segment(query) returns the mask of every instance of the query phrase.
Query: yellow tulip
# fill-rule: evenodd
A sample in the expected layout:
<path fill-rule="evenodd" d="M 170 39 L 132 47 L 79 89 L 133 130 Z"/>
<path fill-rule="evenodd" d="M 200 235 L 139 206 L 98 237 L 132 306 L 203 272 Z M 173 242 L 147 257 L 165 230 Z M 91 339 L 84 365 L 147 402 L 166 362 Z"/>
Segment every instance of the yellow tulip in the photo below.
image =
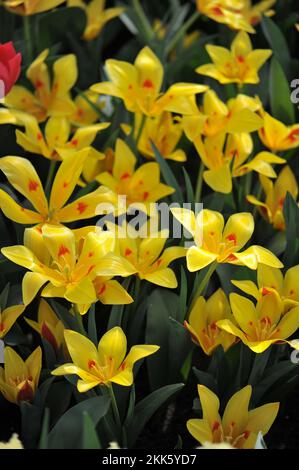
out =
<path fill-rule="evenodd" d="M 67 3 L 69 7 L 79 7 L 85 11 L 87 20 L 87 24 L 83 34 L 83 39 L 87 41 L 93 40 L 99 36 L 105 25 L 107 23 L 114 18 L 118 17 L 122 13 L 125 11 L 125 8 L 120 7 L 112 8 L 105 9 L 106 0 L 92 0 L 87 4 L 80 0 L 68 0 Z"/>
<path fill-rule="evenodd" d="M 141 236 L 133 227 L 128 224 L 124 223 L 120 226 L 115 226 L 108 222 L 107 225 L 110 230 L 115 230 L 117 237 L 117 247 L 120 255 L 125 258 L 139 278 L 160 286 L 168 288 L 176 288 L 178 284 L 174 271 L 169 267 L 170 263 L 179 258 L 186 257 L 186 248 L 176 246 L 163 249 L 168 238 L 169 234 L 168 230 L 164 230 L 160 232 L 150 233 L 146 236 Z"/>
<path fill-rule="evenodd" d="M 242 9 L 244 5 L 244 0 L 196 0 L 197 8 L 199 12 L 213 20 L 219 23 L 228 25 L 231 29 L 242 30 L 252 33 L 255 31 L 251 25 L 245 18 L 242 13 Z"/>
<path fill-rule="evenodd" d="M 277 179 L 274 183 L 271 180 L 264 176 L 260 176 L 260 180 L 265 196 L 265 201 L 263 202 L 259 201 L 254 195 L 247 195 L 247 200 L 258 207 L 263 217 L 278 230 L 285 230 L 285 222 L 283 214 L 283 208 L 285 199 L 288 191 L 296 201 L 298 194 L 298 185 L 295 177 L 289 166 L 285 166 L 280 173 Z"/>
<path fill-rule="evenodd" d="M 197 299 L 190 313 L 189 320 L 184 322 L 184 326 L 188 329 L 195 344 L 199 345 L 207 355 L 211 355 L 216 348 L 221 344 L 225 352 L 236 342 L 236 337 L 218 328 L 216 323 L 221 319 L 226 319 L 231 317 L 231 312 L 228 300 L 223 290 L 219 288 L 207 301 L 202 296 Z"/>
<path fill-rule="evenodd" d="M 162 156 L 166 159 L 182 162 L 186 161 L 186 155 L 184 151 L 176 148 L 182 136 L 183 132 L 182 126 L 178 119 L 173 117 L 170 112 L 163 112 L 160 116 L 154 117 L 148 117 L 145 122 L 138 142 L 138 150 L 146 157 L 150 159 L 156 158 L 152 147 L 151 142 L 156 146 Z M 141 125 L 141 115 L 135 115 L 135 129 L 134 136 L 137 140 L 139 130 Z M 128 135 L 131 130 L 131 126 L 125 126 L 124 130 Z"/>
<path fill-rule="evenodd" d="M 99 83 L 92 86 L 91 90 L 98 93 L 113 96 L 122 99 L 128 111 L 136 113 L 137 112 L 150 116 L 155 116 L 159 115 L 164 111 L 174 112 L 180 114 L 194 114 L 196 111 L 196 103 L 195 98 L 196 94 L 201 93 L 207 90 L 207 86 L 190 83 L 177 83 L 171 86 L 166 92 L 161 94 L 161 88 L 164 74 L 163 67 L 160 61 L 150 48 L 146 47 L 141 50 L 136 59 L 134 65 L 127 62 L 112 59 L 106 60 L 106 71 L 111 81 Z"/>
<path fill-rule="evenodd" d="M 9 218 L 20 224 L 42 224 L 47 223 L 54 224 L 65 223 L 94 217 L 99 214 L 99 208 L 101 203 L 106 203 L 107 209 L 113 204 L 117 204 L 117 200 L 112 191 L 104 187 L 100 187 L 94 191 L 66 205 L 75 188 L 89 153 L 88 149 L 86 149 L 73 155 L 66 157 L 59 167 L 53 182 L 49 202 L 48 202 L 39 177 L 31 162 L 25 158 L 9 156 L 0 159 L 0 168 L 4 173 L 13 187 L 27 199 L 32 205 L 35 210 L 27 209 L 15 202 L 15 200 L 4 191 L 0 189 L 0 206 L 4 214 Z"/>
<path fill-rule="evenodd" d="M 0 366 L 0 391 L 6 399 L 12 403 L 18 404 L 22 401 L 32 401 L 35 395 L 36 390 L 38 386 L 42 363 L 42 352 L 40 346 L 24 361 L 11 347 L 6 347 L 4 350 L 4 369 Z"/>
<path fill-rule="evenodd" d="M 32 320 L 28 318 L 25 318 L 26 322 L 43 338 L 47 340 L 52 346 L 54 350 L 58 352 L 63 345 L 64 347 L 64 326 L 62 322 L 58 319 L 55 313 L 48 303 L 45 300 L 41 299 L 38 311 L 38 317 L 37 322 Z"/>
<path fill-rule="evenodd" d="M 74 374 L 80 376 L 77 385 L 78 391 L 83 393 L 97 386 L 110 385 L 113 383 L 124 386 L 131 386 L 134 380 L 133 373 L 133 367 L 136 362 L 156 352 L 160 347 L 152 345 L 137 345 L 132 347 L 126 357 L 127 345 L 126 337 L 121 327 L 114 327 L 102 336 L 97 348 L 91 341 L 84 336 L 74 331 L 68 330 L 65 331 L 65 340 L 73 363 L 61 365 L 51 373 L 56 376 Z"/>
<path fill-rule="evenodd" d="M 253 171 L 271 178 L 275 178 L 277 176 L 271 164 L 284 164 L 285 160 L 269 152 L 264 151 L 260 152 L 250 160 L 247 160 L 253 149 L 253 143 L 250 134 L 244 133 L 232 134 L 227 137 L 226 134 L 218 134 L 213 137 L 208 137 L 204 140 L 200 137 L 196 138 L 193 142 L 198 153 L 203 163 L 209 169 L 203 172 L 203 178 L 207 185 L 211 187 L 214 191 L 225 193 L 230 193 L 233 187 L 232 182 L 232 178 L 239 177 Z"/>
<path fill-rule="evenodd" d="M 203 419 L 192 419 L 188 420 L 187 425 L 188 430 L 193 437 L 201 444 L 227 442 L 235 448 L 244 449 L 254 449 L 260 431 L 263 436 L 267 434 L 277 415 L 280 403 L 272 403 L 266 404 L 250 411 L 248 409 L 252 393 L 252 387 L 248 385 L 237 392 L 231 397 L 227 404 L 222 417 L 219 414 L 220 403 L 218 397 L 209 389 L 203 385 L 198 385 L 198 392 L 203 412 Z"/>
<path fill-rule="evenodd" d="M 90 305 L 98 300 L 98 295 L 94 282 L 98 276 L 111 277 L 118 275 L 124 277 L 134 274 L 136 270 L 124 259 L 114 254 L 115 238 L 111 232 L 98 231 L 88 233 L 82 243 L 76 243 L 76 238 L 74 233 L 66 227 L 49 225 L 45 224 L 41 230 L 41 240 L 37 243 L 37 237 L 27 236 L 29 247 L 21 245 L 2 248 L 1 253 L 13 262 L 31 271 L 25 274 L 22 287 L 24 303 L 28 304 L 36 295 L 40 288 L 46 284 L 41 293 L 42 297 L 62 297 L 77 305 L 81 314 L 85 314 Z M 44 256 L 48 257 L 46 261 L 36 255 L 36 249 L 40 251 L 43 249 Z M 33 231 L 37 229 L 28 229 L 24 232 Z"/>
<path fill-rule="evenodd" d="M 174 216 L 185 228 L 193 237 L 195 244 L 188 249 L 186 257 L 188 270 L 192 272 L 200 270 L 214 262 L 221 263 L 228 263 L 236 265 L 244 265 L 251 269 L 256 269 L 260 263 L 279 268 L 283 266 L 277 257 L 267 249 L 257 245 L 252 245 L 244 251 L 240 252 L 252 236 L 254 229 L 254 220 L 252 214 L 248 213 L 238 213 L 230 216 L 224 227 L 224 220 L 223 215 L 213 210 L 203 209 L 196 217 L 193 211 L 186 209 L 174 208 L 170 210 Z"/>
<path fill-rule="evenodd" d="M 262 353 L 273 344 L 283 342 L 290 343 L 287 340 L 299 327 L 299 307 L 295 307 L 288 312 L 284 314 L 284 306 L 282 301 L 275 291 L 272 291 L 260 298 L 255 305 L 252 301 L 235 293 L 230 294 L 230 302 L 233 315 L 237 326 L 229 320 L 221 320 L 217 323 L 218 327 L 229 333 L 239 337 L 243 343 L 256 353 Z M 299 349 L 299 345 L 289 343 L 296 349 Z"/>
<path fill-rule="evenodd" d="M 253 282 L 249 280 L 244 280 L 238 281 L 234 280 L 230 281 L 237 287 L 247 294 L 253 296 L 256 300 L 260 300 L 264 296 L 274 291 L 279 296 L 283 303 L 284 307 L 284 313 L 294 307 L 299 306 L 299 291 L 298 287 L 299 271 L 299 265 L 294 266 L 288 270 L 284 276 L 282 272 L 279 269 L 263 265 L 259 265 L 257 271 L 257 285 Z"/>
<path fill-rule="evenodd" d="M 291 126 L 287 126 L 278 120 L 274 118 L 266 112 L 262 111 L 263 125 L 259 131 L 259 136 L 264 145 L 271 150 L 275 152 L 285 151 L 299 146 L 299 123 Z"/>
<path fill-rule="evenodd" d="M 18 318 L 23 312 L 25 309 L 25 305 L 21 304 L 20 305 L 16 305 L 8 307 L 1 311 L 1 307 L 0 310 L 0 339 L 5 337 L 5 336 L 10 330 Z"/>
<path fill-rule="evenodd" d="M 187 137 L 192 141 L 202 135 L 206 137 L 213 137 L 219 134 L 226 133 L 233 134 L 254 132 L 262 126 L 263 122 L 256 112 L 260 109 L 260 103 L 256 98 L 252 98 L 242 94 L 238 94 L 236 98 L 229 100 L 226 104 L 220 100 L 215 91 L 209 90 L 204 94 L 202 106 L 194 116 L 182 116 L 182 126 Z"/>
<path fill-rule="evenodd" d="M 160 168 L 158 163 L 154 162 L 149 162 L 140 166 L 135 170 L 137 160 L 136 158 L 126 143 L 120 139 L 117 139 L 112 174 L 109 172 L 104 172 L 97 176 L 96 180 L 114 192 L 115 195 L 126 196 L 126 201 L 127 207 L 136 205 L 136 208 L 140 202 L 146 211 L 150 211 L 150 204 L 171 194 L 175 191 L 172 187 L 166 185 L 160 182 Z M 127 209 L 124 207 L 124 211 Z"/>
<path fill-rule="evenodd" d="M 242 85 L 246 83 L 251 84 L 255 84 L 259 83 L 258 71 L 264 64 L 272 54 L 272 50 L 262 49 L 253 50 L 249 35 L 246 32 L 242 31 L 235 36 L 230 50 L 223 47 L 212 45 L 207 45 L 206 49 L 213 63 L 200 66 L 196 70 L 197 73 L 214 78 L 222 84 L 235 83 Z"/>
<path fill-rule="evenodd" d="M 66 1 L 64 0 L 7 0 L 3 0 L 2 3 L 5 8 L 11 12 L 23 16 L 28 16 L 48 11 L 53 9 Z"/>
<path fill-rule="evenodd" d="M 72 54 L 66 55 L 56 60 L 53 65 L 53 79 L 51 79 L 50 72 L 45 62 L 50 51 L 46 49 L 37 57 L 27 70 L 26 76 L 34 88 L 33 92 L 20 85 L 15 85 L 5 99 L 5 105 L 13 110 L 23 111 L 35 117 L 39 122 L 43 121 L 50 116 L 60 117 L 73 115 L 76 111 L 76 107 L 71 98 L 70 91 L 76 82 L 78 74 L 76 56 Z"/>

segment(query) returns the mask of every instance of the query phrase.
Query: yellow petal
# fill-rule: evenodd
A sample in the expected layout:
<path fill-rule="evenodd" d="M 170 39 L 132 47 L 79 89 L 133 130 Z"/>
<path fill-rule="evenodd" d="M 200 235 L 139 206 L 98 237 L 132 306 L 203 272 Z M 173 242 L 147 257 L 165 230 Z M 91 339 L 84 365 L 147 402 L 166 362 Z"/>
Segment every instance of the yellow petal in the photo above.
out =
<path fill-rule="evenodd" d="M 149 88 L 154 95 L 158 94 L 162 85 L 163 77 L 163 66 L 158 58 L 149 47 L 144 47 L 137 56 L 135 61 L 135 65 L 139 75 L 139 82 L 140 86 L 144 88 L 144 94 Z"/>
<path fill-rule="evenodd" d="M 22 283 L 22 287 L 23 301 L 25 305 L 29 305 L 31 302 L 36 296 L 41 287 L 48 281 L 47 277 L 41 274 L 29 272 L 27 272 L 24 277 Z"/>
<path fill-rule="evenodd" d="M 69 92 L 71 88 L 75 85 L 78 75 L 77 62 L 75 54 L 70 54 L 62 57 L 54 62 L 53 68 L 54 78 L 53 87 L 58 95 L 63 95 Z"/>
<path fill-rule="evenodd" d="M 233 435 L 237 437 L 246 430 L 246 426 L 248 421 L 248 411 L 249 403 L 251 396 L 252 392 L 252 388 L 249 384 L 238 392 L 233 395 L 228 402 L 225 409 L 222 420 L 224 434 L 228 436 L 233 426 Z"/>
<path fill-rule="evenodd" d="M 223 239 L 229 239 L 230 236 L 233 235 L 236 242 L 236 249 L 237 251 L 243 247 L 248 241 L 251 237 L 254 230 L 254 221 L 253 217 L 251 213 L 247 213 L 242 213 L 234 214 L 230 216 L 225 226 L 223 233 Z"/>
<path fill-rule="evenodd" d="M 264 405 L 254 409 L 249 412 L 249 417 L 247 425 L 247 429 L 257 434 L 261 431 L 263 435 L 266 435 L 275 420 L 278 413 L 280 404 L 278 403 L 270 403 L 265 405 Z"/>
<path fill-rule="evenodd" d="M 198 385 L 197 387 L 203 413 L 203 418 L 209 425 L 210 429 L 213 429 L 215 423 L 221 424 L 221 420 L 219 415 L 219 411 L 220 403 L 218 397 L 210 390 L 206 386 L 202 385 Z"/>
<path fill-rule="evenodd" d="M 165 268 L 153 272 L 147 273 L 140 275 L 141 278 L 147 280 L 147 281 L 160 286 L 168 288 L 176 288 L 178 284 L 175 274 L 170 268 Z"/>
<path fill-rule="evenodd" d="M 125 335 L 123 331 L 120 327 L 114 327 L 104 334 L 101 339 L 98 346 L 98 351 L 100 363 L 102 366 L 106 365 L 106 361 L 109 357 L 113 359 L 114 368 L 117 369 L 122 363 L 125 357 L 126 352 L 127 348 L 127 340 Z"/>
<path fill-rule="evenodd" d="M 121 285 L 118 281 L 114 280 L 109 280 L 102 284 L 100 291 L 97 291 L 97 296 L 101 303 L 108 305 L 119 305 L 124 304 L 124 305 L 132 303 L 133 301 L 132 297 L 128 293 Z"/>
<path fill-rule="evenodd" d="M 93 361 L 98 362 L 98 354 L 97 350 L 95 346 L 89 339 L 82 335 L 74 331 L 70 330 L 65 330 L 64 335 L 67 347 L 71 357 L 74 365 L 88 372 L 89 370 L 88 365 L 89 361 Z"/>
<path fill-rule="evenodd" d="M 254 328 L 258 320 L 258 316 L 254 304 L 248 299 L 233 292 L 230 296 L 230 301 L 232 312 L 238 324 L 242 330 L 250 335 L 254 330 Z"/>
<path fill-rule="evenodd" d="M 15 200 L 4 191 L 0 188 L 0 206 L 2 210 L 6 217 L 18 223 L 27 225 L 36 224 L 42 222 L 44 218 L 40 214 L 28 209 L 24 208 L 15 202 Z"/>
<path fill-rule="evenodd" d="M 189 432 L 200 444 L 204 445 L 204 444 L 209 442 L 213 442 L 213 436 L 210 427 L 206 421 L 202 419 L 191 419 L 187 421 L 187 428 Z"/>
<path fill-rule="evenodd" d="M 251 281 L 241 281 L 231 280 L 232 284 L 247 294 L 254 297 L 256 299 L 258 299 L 260 297 L 260 293 L 256 285 Z"/>
<path fill-rule="evenodd" d="M 212 253 L 194 246 L 192 246 L 187 252 L 187 266 L 189 271 L 192 272 L 202 269 L 210 264 L 217 259 L 217 254 Z"/>
<path fill-rule="evenodd" d="M 204 172 L 203 176 L 204 180 L 214 191 L 223 193 L 228 194 L 232 191 L 232 179 L 230 167 L 229 165 L 223 165 L 218 169 L 208 170 Z"/>

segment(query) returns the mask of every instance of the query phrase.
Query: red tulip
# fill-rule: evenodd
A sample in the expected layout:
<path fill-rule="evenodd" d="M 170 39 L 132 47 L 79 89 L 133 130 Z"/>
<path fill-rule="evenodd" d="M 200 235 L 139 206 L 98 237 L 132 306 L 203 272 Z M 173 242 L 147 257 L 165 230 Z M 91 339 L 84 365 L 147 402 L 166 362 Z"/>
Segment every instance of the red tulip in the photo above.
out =
<path fill-rule="evenodd" d="M 19 77 L 21 68 L 21 62 L 22 58 L 20 53 L 16 53 L 15 49 L 12 42 L 9 42 L 4 44 L 0 44 L 0 85 L 3 81 L 4 89 L 4 96 L 7 95 Z"/>

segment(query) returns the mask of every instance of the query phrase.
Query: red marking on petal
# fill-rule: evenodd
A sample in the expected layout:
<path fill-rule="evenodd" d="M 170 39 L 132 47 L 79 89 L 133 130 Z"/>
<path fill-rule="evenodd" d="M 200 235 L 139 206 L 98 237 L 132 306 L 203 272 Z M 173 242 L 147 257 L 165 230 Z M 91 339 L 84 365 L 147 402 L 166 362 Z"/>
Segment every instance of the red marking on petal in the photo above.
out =
<path fill-rule="evenodd" d="M 78 145 L 78 140 L 77 139 L 73 139 L 72 141 L 71 139 L 71 145 L 74 146 L 74 147 Z"/>
<path fill-rule="evenodd" d="M 77 205 L 77 211 L 81 214 L 85 211 L 88 206 L 87 204 L 83 202 L 79 202 Z"/>
<path fill-rule="evenodd" d="M 28 379 L 20 390 L 17 396 L 17 400 L 18 402 L 25 401 L 32 401 L 34 397 L 33 389 L 32 388 L 28 381 Z"/>
<path fill-rule="evenodd" d="M 38 89 L 43 87 L 44 85 L 44 84 L 41 80 L 37 80 L 35 83 L 35 87 Z"/>
<path fill-rule="evenodd" d="M 162 259 L 161 258 L 156 261 L 158 267 L 159 266 L 160 266 L 162 262 Z"/>
<path fill-rule="evenodd" d="M 217 328 L 217 326 L 215 322 L 213 322 L 210 326 L 210 327 L 214 332 Z"/>
<path fill-rule="evenodd" d="M 90 259 L 93 255 L 94 257 L 94 252 L 90 252 L 89 251 L 88 256 Z"/>
<path fill-rule="evenodd" d="M 53 349 L 57 351 L 58 349 L 58 344 L 55 337 L 45 322 L 43 322 L 41 328 L 41 334 L 43 338 L 44 338 L 52 345 Z"/>
<path fill-rule="evenodd" d="M 149 196 L 149 192 L 144 192 L 143 196 L 143 200 L 147 200 Z"/>
<path fill-rule="evenodd" d="M 265 296 L 271 293 L 268 289 L 264 287 L 264 289 L 263 287 L 261 292 L 263 297 L 264 296 Z"/>
<path fill-rule="evenodd" d="M 120 367 L 121 370 L 123 371 L 126 367 L 126 366 L 125 362 L 123 362 Z"/>
<path fill-rule="evenodd" d="M 299 127 L 298 129 L 294 129 L 288 136 L 288 139 L 292 141 L 292 142 L 296 142 L 299 138 Z"/>
<path fill-rule="evenodd" d="M 232 261 L 236 261 L 237 259 L 237 258 L 234 254 L 231 254 L 227 257 L 227 261 L 232 262 Z"/>
<path fill-rule="evenodd" d="M 244 63 L 245 61 L 245 60 L 244 56 L 240 55 L 238 56 L 237 57 L 237 61 L 241 63 Z"/>
<path fill-rule="evenodd" d="M 229 234 L 226 238 L 228 241 L 232 241 L 235 246 L 237 243 L 237 238 L 236 234 L 232 233 L 233 234 Z"/>
<path fill-rule="evenodd" d="M 95 366 L 96 366 L 96 362 L 93 360 L 89 360 L 88 363 L 88 368 L 91 369 Z"/>
<path fill-rule="evenodd" d="M 37 136 L 37 140 L 39 141 L 43 139 L 41 138 L 43 138 L 41 133 L 38 133 Z"/>
<path fill-rule="evenodd" d="M 128 248 L 125 250 L 125 256 L 130 256 L 132 254 L 132 250 Z"/>
<path fill-rule="evenodd" d="M 28 187 L 29 191 L 36 191 L 38 189 L 39 185 L 39 183 L 33 180 L 29 180 Z"/>
<path fill-rule="evenodd" d="M 95 267 L 95 265 L 91 265 L 88 269 L 87 274 L 88 276 L 91 272 Z"/>
<path fill-rule="evenodd" d="M 104 283 L 99 290 L 98 292 L 98 296 L 102 295 L 105 291 L 106 290 L 106 286 Z"/>
<path fill-rule="evenodd" d="M 127 172 L 123 174 L 122 174 L 120 178 L 122 180 L 124 180 L 130 178 L 130 174 Z"/>
<path fill-rule="evenodd" d="M 151 89 L 154 88 L 154 85 L 152 81 L 153 80 L 147 79 L 143 82 L 142 87 L 145 88 Z"/>
<path fill-rule="evenodd" d="M 211 12 L 217 16 L 224 16 L 224 14 L 222 10 L 219 6 L 215 6 L 217 7 L 213 7 L 211 10 Z"/>
<path fill-rule="evenodd" d="M 0 323 L 0 332 L 3 332 L 5 328 L 3 323 Z"/>
<path fill-rule="evenodd" d="M 66 254 L 69 254 L 70 252 L 68 248 L 66 246 L 62 245 L 59 247 L 58 256 L 58 257 L 63 256 Z"/>
<path fill-rule="evenodd" d="M 221 424 L 217 421 L 215 421 L 212 427 L 212 432 L 213 432 L 219 429 L 220 425 Z"/>
<path fill-rule="evenodd" d="M 266 316 L 261 319 L 261 323 L 262 323 L 266 324 L 271 325 L 272 323 L 271 319 L 267 316 Z"/>
<path fill-rule="evenodd" d="M 244 433 L 244 439 L 248 439 L 249 435 L 250 435 L 250 431 L 246 430 Z"/>

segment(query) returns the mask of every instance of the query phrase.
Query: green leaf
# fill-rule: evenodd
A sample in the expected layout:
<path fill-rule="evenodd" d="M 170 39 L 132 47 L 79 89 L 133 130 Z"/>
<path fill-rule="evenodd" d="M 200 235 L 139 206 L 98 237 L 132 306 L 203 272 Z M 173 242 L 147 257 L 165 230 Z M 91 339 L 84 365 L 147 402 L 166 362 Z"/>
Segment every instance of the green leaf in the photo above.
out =
<path fill-rule="evenodd" d="M 97 346 L 98 346 L 98 342 L 97 329 L 95 317 L 95 305 L 93 304 L 89 310 L 88 315 L 88 336 L 91 341 Z"/>
<path fill-rule="evenodd" d="M 183 205 L 183 196 L 178 182 L 168 163 L 163 157 L 153 142 L 151 142 L 151 145 L 155 155 L 155 157 L 160 166 L 161 171 L 164 179 L 167 185 L 168 185 L 175 189 L 175 193 L 174 193 L 170 196 L 173 202 L 178 202 Z"/>
<path fill-rule="evenodd" d="M 80 448 L 82 440 L 83 426 L 82 419 L 82 415 L 84 412 L 88 413 L 95 427 L 98 423 L 107 413 L 110 406 L 110 399 L 106 396 L 100 396 L 85 400 L 71 408 L 61 417 L 49 434 L 49 448 L 54 449 L 73 449 Z"/>
<path fill-rule="evenodd" d="M 289 125 L 294 124 L 295 120 L 295 110 L 290 98 L 291 93 L 289 83 L 283 70 L 279 62 L 273 57 L 271 62 L 270 73 L 270 100 L 272 115 L 276 118 Z"/>
<path fill-rule="evenodd" d="M 146 424 L 156 411 L 172 396 L 183 388 L 184 384 L 180 383 L 178 384 L 168 385 L 157 390 L 153 392 L 145 398 L 139 402 L 135 408 L 133 418 L 127 429 L 128 443 L 131 448 L 135 443 L 140 433 Z"/>
<path fill-rule="evenodd" d="M 284 36 L 279 28 L 274 22 L 274 21 L 264 15 L 262 22 L 262 28 L 265 36 L 270 46 L 273 51 L 274 55 L 281 65 L 286 72 L 288 72 L 290 64 L 291 58 L 287 42 Z"/>
<path fill-rule="evenodd" d="M 101 445 L 96 431 L 94 422 L 92 420 L 87 412 L 83 412 L 83 424 L 82 449 L 101 449 Z"/>
<path fill-rule="evenodd" d="M 186 167 L 183 167 L 184 179 L 185 179 L 186 193 L 188 203 L 191 203 L 193 207 L 195 202 L 195 197 L 192 183 L 191 182 L 189 175 L 185 168 Z"/>
<path fill-rule="evenodd" d="M 180 307 L 179 320 L 183 323 L 185 319 L 186 315 L 187 306 L 188 286 L 187 280 L 184 268 L 185 267 L 181 266 L 181 273 L 180 294 Z"/>
<path fill-rule="evenodd" d="M 286 228 L 286 236 L 287 244 L 284 256 L 283 262 L 286 268 L 293 266 L 298 262 L 299 258 L 299 222 L 299 209 L 296 202 L 290 194 L 288 192 L 284 203 L 283 212 L 285 220 Z"/>
<path fill-rule="evenodd" d="M 41 435 L 39 443 L 39 449 L 47 449 L 48 447 L 48 434 L 49 430 L 50 418 L 49 410 L 47 407 L 44 414 L 43 421 Z"/>

